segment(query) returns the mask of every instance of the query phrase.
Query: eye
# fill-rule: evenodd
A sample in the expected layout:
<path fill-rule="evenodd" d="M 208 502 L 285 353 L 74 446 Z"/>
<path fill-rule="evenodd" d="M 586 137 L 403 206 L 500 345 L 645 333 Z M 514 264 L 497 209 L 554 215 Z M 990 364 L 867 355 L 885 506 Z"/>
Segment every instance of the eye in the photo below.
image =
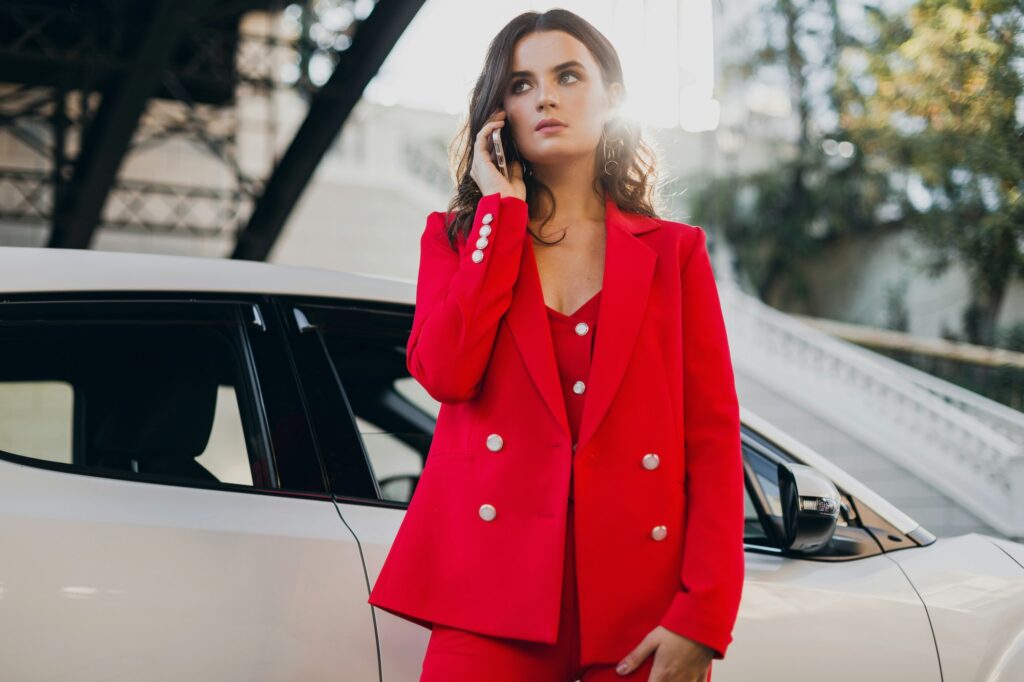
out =
<path fill-rule="evenodd" d="M 513 82 L 510 89 L 513 94 L 517 94 L 523 92 L 523 90 L 519 88 L 519 85 L 528 84 L 528 80 L 520 79 Z"/>
<path fill-rule="evenodd" d="M 560 80 L 567 76 L 571 77 L 573 80 L 569 81 L 565 81 L 570 83 L 580 81 L 579 76 L 575 72 L 571 71 L 565 71 L 560 74 Z"/>

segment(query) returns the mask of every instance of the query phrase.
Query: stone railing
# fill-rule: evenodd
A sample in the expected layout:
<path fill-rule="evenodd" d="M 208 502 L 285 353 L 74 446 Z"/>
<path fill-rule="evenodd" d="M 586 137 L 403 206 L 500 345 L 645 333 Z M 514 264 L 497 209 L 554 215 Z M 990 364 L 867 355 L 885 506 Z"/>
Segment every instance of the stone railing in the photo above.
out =
<path fill-rule="evenodd" d="M 744 293 L 724 278 L 718 283 L 736 371 L 743 371 L 802 407 L 846 432 L 935 487 L 994 528 L 1011 537 L 1024 537 L 1024 421 L 1008 408 L 1000 409 L 981 397 L 939 379 L 910 370 L 889 359 L 818 330 L 783 313 Z"/>
<path fill-rule="evenodd" d="M 911 381 L 957 409 L 974 417 L 1024 448 L 1024 413 L 979 394 L 882 355 L 872 354 L 876 359 L 884 364 L 891 364 L 892 368 L 904 375 Z"/>

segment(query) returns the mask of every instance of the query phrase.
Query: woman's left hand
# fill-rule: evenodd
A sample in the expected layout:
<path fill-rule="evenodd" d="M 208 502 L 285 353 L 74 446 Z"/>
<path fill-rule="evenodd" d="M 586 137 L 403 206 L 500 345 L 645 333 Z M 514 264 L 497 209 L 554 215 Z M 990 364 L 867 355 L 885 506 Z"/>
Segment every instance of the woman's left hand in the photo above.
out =
<path fill-rule="evenodd" d="M 704 682 L 713 657 L 714 650 L 703 644 L 680 635 L 662 626 L 658 626 L 647 635 L 634 650 L 624 658 L 617 669 L 621 674 L 627 674 L 636 669 L 653 651 L 656 655 L 648 682 Z M 623 670 L 622 664 L 629 666 Z"/>

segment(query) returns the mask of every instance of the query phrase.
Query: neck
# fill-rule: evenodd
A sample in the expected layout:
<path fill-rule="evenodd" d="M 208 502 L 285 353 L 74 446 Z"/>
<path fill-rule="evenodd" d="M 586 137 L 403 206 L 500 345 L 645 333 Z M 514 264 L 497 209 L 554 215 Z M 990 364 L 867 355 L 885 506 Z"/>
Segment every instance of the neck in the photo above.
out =
<path fill-rule="evenodd" d="M 533 165 L 533 176 L 549 188 L 555 200 L 554 210 L 548 224 L 559 225 L 566 225 L 584 221 L 604 222 L 605 204 L 603 195 L 594 191 L 594 168 L 595 158 L 593 153 L 573 160 L 549 166 Z M 545 215 L 550 209 L 547 196 L 539 192 L 536 197 L 539 215 Z"/>

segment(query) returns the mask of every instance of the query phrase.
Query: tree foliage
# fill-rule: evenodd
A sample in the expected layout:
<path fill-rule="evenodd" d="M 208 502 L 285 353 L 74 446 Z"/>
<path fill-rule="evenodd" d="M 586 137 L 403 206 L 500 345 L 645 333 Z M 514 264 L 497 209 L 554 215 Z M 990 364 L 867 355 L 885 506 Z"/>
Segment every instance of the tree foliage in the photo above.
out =
<path fill-rule="evenodd" d="M 871 89 L 846 98 L 839 121 L 865 153 L 888 171 L 904 179 L 906 196 L 913 198 L 905 220 L 932 249 L 927 271 L 935 275 L 945 270 L 951 262 L 961 262 L 971 276 L 972 302 L 964 321 L 966 338 L 978 343 L 992 344 L 996 339 L 995 321 L 1010 280 L 1024 274 L 1024 83 L 1024 14 L 1021 3 L 1004 0 L 918 0 L 905 15 L 887 15 L 875 10 L 869 15 L 877 37 L 862 48 L 868 63 L 862 75 Z"/>
<path fill-rule="evenodd" d="M 964 319 L 964 336 L 977 343 L 991 344 L 997 339 L 994 323 L 1010 280 L 1024 274 L 1024 94 L 1021 87 L 1024 70 L 1024 5 L 1018 0 L 918 0 L 900 12 L 886 13 L 872 5 L 858 5 L 864 14 L 854 23 L 849 20 L 851 3 L 842 16 L 836 0 L 771 0 L 764 5 L 764 37 L 746 62 L 734 65 L 729 73 L 752 80 L 783 72 L 797 122 L 791 152 L 763 173 L 714 179 L 699 195 L 694 208 L 698 220 L 720 226 L 737 252 L 743 273 L 764 300 L 777 305 L 805 298 L 813 308 L 811 292 L 801 273 L 803 265 L 835 240 L 893 228 L 911 228 L 929 248 L 922 273 L 935 276 L 957 261 L 971 273 L 972 303 Z M 836 155 L 835 149 L 846 142 L 849 155 Z"/>

